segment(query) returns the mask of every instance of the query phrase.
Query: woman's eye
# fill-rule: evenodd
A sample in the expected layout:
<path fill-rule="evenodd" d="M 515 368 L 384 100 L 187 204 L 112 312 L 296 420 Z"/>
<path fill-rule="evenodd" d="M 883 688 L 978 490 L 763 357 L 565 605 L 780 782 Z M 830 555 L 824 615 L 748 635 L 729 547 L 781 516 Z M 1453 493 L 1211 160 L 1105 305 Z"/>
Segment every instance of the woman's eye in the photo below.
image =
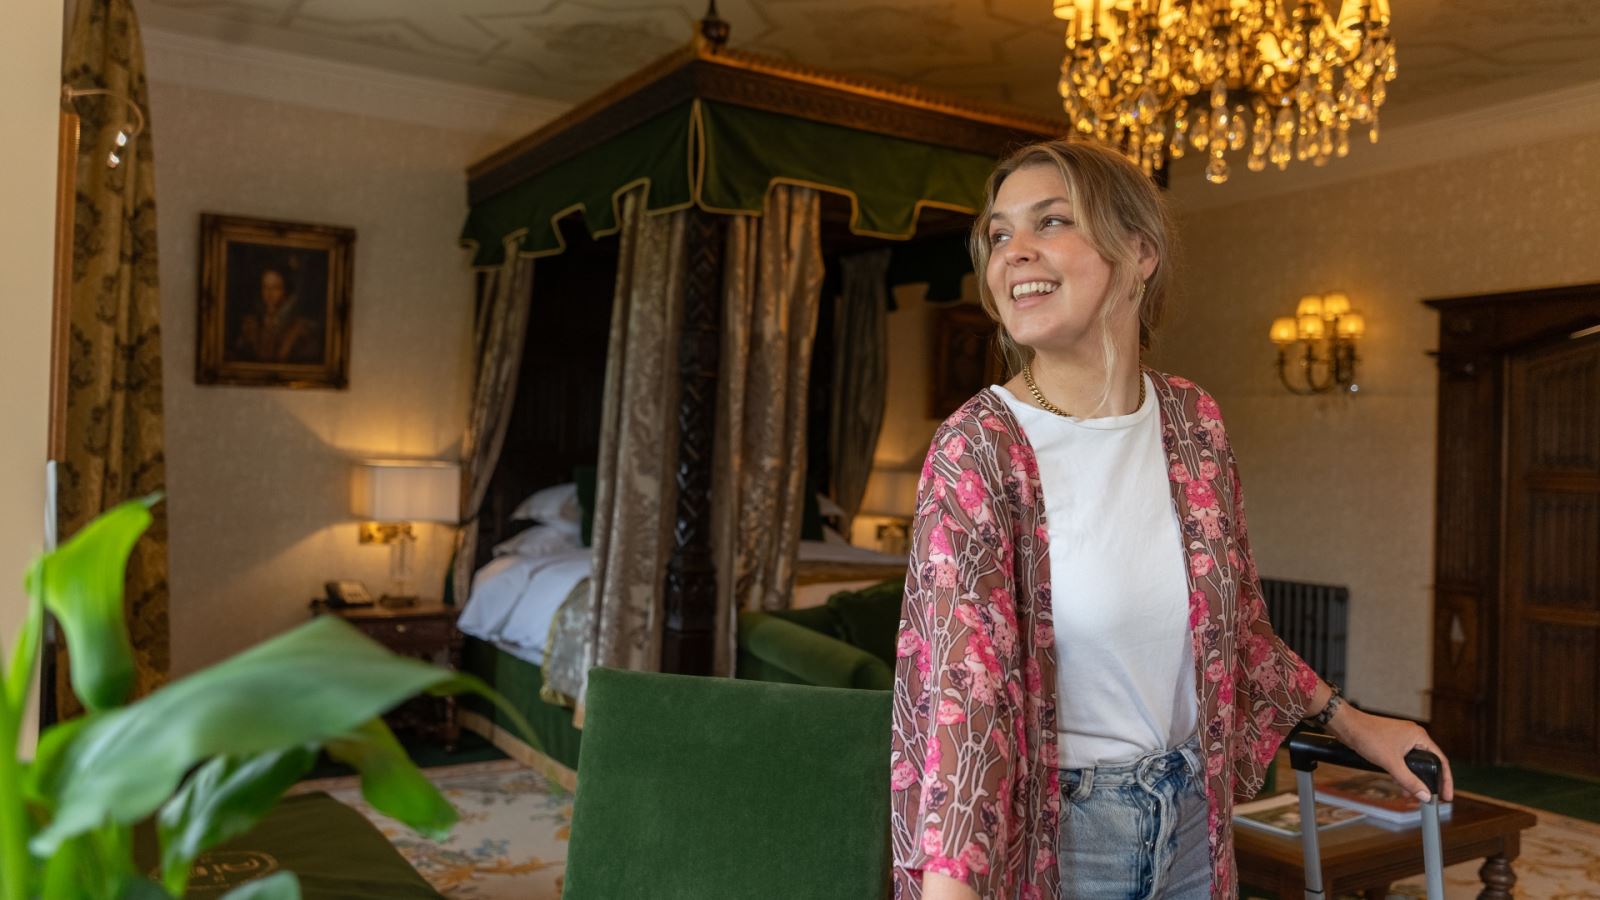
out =
<path fill-rule="evenodd" d="M 1041 224 L 1044 226 L 1058 225 L 1065 226 L 1071 224 L 1070 220 L 1061 216 L 1046 216 Z"/>
<path fill-rule="evenodd" d="M 997 245 L 1010 236 L 1004 233 L 996 233 L 990 235 L 989 241 L 991 246 Z"/>

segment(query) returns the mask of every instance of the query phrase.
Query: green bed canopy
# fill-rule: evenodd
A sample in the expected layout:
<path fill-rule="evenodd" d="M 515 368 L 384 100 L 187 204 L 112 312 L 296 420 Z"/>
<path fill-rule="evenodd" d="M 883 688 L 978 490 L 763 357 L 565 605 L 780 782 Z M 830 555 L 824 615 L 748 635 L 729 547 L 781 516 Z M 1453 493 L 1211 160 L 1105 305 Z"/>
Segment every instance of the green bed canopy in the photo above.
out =
<path fill-rule="evenodd" d="M 802 185 L 846 196 L 851 200 L 850 232 L 892 240 L 912 238 L 924 207 L 971 214 L 981 205 L 984 182 L 997 157 L 1014 145 L 1066 133 L 1064 122 L 931 95 L 905 86 L 849 79 L 731 50 L 701 38 L 469 170 L 471 209 L 460 240 L 474 251 L 473 265 L 487 268 L 504 262 L 507 252 L 533 257 L 557 254 L 565 249 L 557 221 L 580 210 L 593 237 L 616 232 L 619 195 L 644 184 L 651 213 L 697 206 L 708 212 L 760 215 L 767 190 L 774 184 Z"/>

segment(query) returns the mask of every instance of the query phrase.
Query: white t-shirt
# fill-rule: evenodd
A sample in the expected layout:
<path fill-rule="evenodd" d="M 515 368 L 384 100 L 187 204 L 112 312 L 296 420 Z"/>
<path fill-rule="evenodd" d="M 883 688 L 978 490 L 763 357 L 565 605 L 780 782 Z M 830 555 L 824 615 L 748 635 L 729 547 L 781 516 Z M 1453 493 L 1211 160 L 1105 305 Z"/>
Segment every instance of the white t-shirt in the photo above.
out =
<path fill-rule="evenodd" d="M 1197 729 L 1198 705 L 1188 617 L 1188 586 L 1181 533 L 1171 499 L 1155 389 L 1146 374 L 1146 400 L 1136 412 L 1123 416 L 1088 419 L 1065 418 L 1026 404 L 999 385 L 990 388 L 1012 408 L 1036 454 L 1047 520 L 1057 671 L 1059 752 L 1062 767 L 1077 768 L 1130 759 L 1182 745 Z"/>

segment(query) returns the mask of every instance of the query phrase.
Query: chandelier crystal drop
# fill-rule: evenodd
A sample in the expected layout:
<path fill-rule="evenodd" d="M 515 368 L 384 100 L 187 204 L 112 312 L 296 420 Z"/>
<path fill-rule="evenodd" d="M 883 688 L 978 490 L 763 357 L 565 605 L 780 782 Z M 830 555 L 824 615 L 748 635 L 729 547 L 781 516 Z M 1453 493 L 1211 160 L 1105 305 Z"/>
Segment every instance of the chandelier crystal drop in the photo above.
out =
<path fill-rule="evenodd" d="M 1320 165 L 1348 154 L 1351 128 L 1366 127 L 1370 141 L 1378 141 L 1378 114 L 1397 69 L 1387 0 L 1052 0 L 1056 17 L 1065 21 L 1065 51 L 1059 85 L 1065 111 L 1078 131 L 1117 146 L 1148 173 L 1192 150 L 1207 155 L 1206 179 L 1219 185 L 1229 178 L 1229 152 L 1247 151 L 1246 167 L 1259 172 L 1270 164 L 1284 170 L 1292 159 Z"/>

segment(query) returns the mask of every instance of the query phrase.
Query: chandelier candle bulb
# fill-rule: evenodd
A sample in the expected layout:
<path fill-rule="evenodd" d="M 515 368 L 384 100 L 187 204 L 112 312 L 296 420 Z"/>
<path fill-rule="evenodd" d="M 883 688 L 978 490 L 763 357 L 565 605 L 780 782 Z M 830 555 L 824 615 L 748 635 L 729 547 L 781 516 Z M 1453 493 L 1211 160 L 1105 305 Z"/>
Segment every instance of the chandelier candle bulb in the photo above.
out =
<path fill-rule="evenodd" d="M 1209 172 L 1217 183 L 1226 180 L 1226 152 L 1248 152 L 1256 170 L 1269 160 L 1281 170 L 1295 157 L 1319 165 L 1347 154 L 1350 123 L 1368 126 L 1370 140 L 1377 140 L 1377 115 L 1386 97 L 1386 84 L 1397 72 L 1388 3 L 1383 0 L 1147 0 L 1052 0 L 1053 14 L 1064 23 L 1064 52 L 1058 88 L 1066 114 L 1080 133 L 1110 136 L 1135 163 L 1155 162 L 1147 149 L 1157 141 L 1169 143 L 1168 156 L 1179 158 L 1185 135 L 1192 149 L 1211 152 Z M 1188 103 L 1211 113 L 1205 121 L 1184 122 Z M 1279 141 L 1248 139 L 1263 130 L 1277 135 Z"/>

